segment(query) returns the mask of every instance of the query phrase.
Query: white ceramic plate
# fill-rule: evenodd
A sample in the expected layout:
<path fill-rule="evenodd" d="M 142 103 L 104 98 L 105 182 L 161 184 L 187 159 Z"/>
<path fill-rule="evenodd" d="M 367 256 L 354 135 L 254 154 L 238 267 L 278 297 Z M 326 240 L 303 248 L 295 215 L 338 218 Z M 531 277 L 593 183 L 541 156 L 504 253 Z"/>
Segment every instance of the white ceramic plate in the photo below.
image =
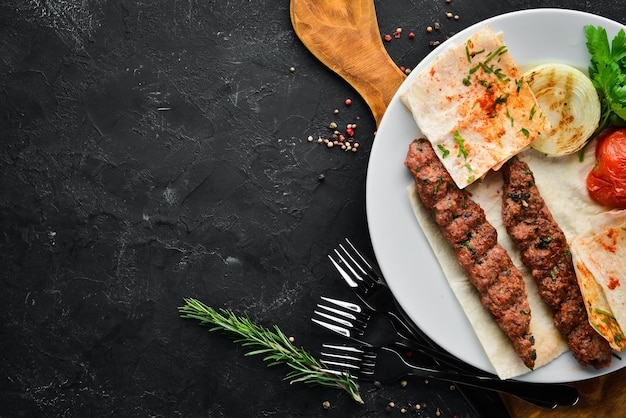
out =
<path fill-rule="evenodd" d="M 396 94 L 381 121 L 371 153 L 368 169 L 366 202 L 369 229 L 377 261 L 396 298 L 413 321 L 438 344 L 463 360 L 486 371 L 494 371 L 457 300 L 449 287 L 434 255 L 413 214 L 407 196 L 407 187 L 413 181 L 409 171 L 403 165 L 409 143 L 421 135 L 411 116 Z M 488 24 L 496 31 L 502 31 L 508 50 L 522 68 L 546 62 L 563 62 L 584 70 L 589 67 L 589 59 L 583 27 L 588 24 L 605 27 L 610 40 L 624 25 L 599 16 L 576 11 L 557 9 L 535 9 L 506 14 L 486 20 L 464 30 L 446 42 L 461 43 L 481 25 Z M 592 378 L 625 367 L 626 360 L 614 359 L 610 368 L 599 370 L 580 367 L 568 351 L 550 364 L 518 378 L 522 380 L 536 382 L 570 382 Z M 432 63 L 438 53 L 447 46 L 445 42 L 425 58 L 413 71 L 405 83 Z"/>

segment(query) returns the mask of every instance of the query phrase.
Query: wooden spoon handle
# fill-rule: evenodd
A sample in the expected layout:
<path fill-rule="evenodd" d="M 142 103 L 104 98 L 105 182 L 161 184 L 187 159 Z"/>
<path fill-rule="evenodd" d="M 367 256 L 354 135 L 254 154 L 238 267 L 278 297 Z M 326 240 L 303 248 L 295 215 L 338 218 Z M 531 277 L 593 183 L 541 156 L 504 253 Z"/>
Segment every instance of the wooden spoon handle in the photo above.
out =
<path fill-rule="evenodd" d="M 291 0 L 291 20 L 296 34 L 314 56 L 349 83 L 367 103 L 378 126 L 389 103 L 406 76 L 390 58 L 383 44 L 379 30 L 373 0 Z"/>

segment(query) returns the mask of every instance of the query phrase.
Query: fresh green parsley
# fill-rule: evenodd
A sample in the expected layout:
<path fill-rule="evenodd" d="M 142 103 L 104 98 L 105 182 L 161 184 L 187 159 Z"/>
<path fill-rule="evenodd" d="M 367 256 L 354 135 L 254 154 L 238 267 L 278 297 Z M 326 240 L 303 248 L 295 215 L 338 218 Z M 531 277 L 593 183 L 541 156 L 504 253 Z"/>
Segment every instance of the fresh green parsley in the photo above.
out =
<path fill-rule="evenodd" d="M 601 109 L 601 116 L 597 132 L 610 124 L 621 125 L 626 124 L 626 35 L 624 28 L 620 30 L 609 45 L 607 30 L 600 26 L 587 25 L 584 28 L 587 41 L 586 45 L 591 57 L 591 64 L 588 70 L 590 78 L 594 86 L 600 91 Z"/>

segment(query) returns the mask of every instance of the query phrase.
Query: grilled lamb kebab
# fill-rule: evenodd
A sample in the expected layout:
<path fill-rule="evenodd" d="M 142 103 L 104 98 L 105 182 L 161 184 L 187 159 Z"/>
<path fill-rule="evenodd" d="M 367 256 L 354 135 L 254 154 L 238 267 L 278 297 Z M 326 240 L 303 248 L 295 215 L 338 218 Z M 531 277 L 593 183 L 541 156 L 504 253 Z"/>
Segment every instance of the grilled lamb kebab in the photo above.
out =
<path fill-rule="evenodd" d="M 459 189 L 436 155 L 430 143 L 425 139 L 417 139 L 411 143 L 404 165 L 409 168 L 414 177 L 417 194 L 424 206 L 433 213 L 433 217 L 442 234 L 453 249 L 461 266 L 470 281 L 478 291 L 482 305 L 490 311 L 498 325 L 509 338 L 515 351 L 529 369 L 533 369 L 536 356 L 533 337 L 530 328 L 531 313 L 524 282 L 520 271 L 516 268 L 505 249 L 497 241 L 497 230 L 487 221 L 483 209 L 472 199 L 467 191 Z"/>
<path fill-rule="evenodd" d="M 554 324 L 566 341 L 574 356 L 580 364 L 593 366 L 599 368 L 610 365 L 612 352 L 608 342 L 592 328 L 589 323 L 583 299 L 577 281 L 570 251 L 565 235 L 554 219 L 536 187 L 533 174 L 526 163 L 515 156 L 501 168 L 504 181 L 503 192 L 503 220 L 508 233 L 520 251 L 522 262 L 527 266 L 538 286 L 541 298 L 552 310 Z"/>

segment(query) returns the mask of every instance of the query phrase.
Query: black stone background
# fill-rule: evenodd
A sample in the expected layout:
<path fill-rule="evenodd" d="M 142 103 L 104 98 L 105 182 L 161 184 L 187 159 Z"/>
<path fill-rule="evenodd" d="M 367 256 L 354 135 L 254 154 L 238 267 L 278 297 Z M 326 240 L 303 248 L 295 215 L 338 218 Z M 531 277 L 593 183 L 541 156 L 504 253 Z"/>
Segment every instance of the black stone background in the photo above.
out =
<path fill-rule="evenodd" d="M 317 61 L 298 40 L 291 27 L 288 1 L 202 0 L 117 1 L 107 0 L 2 0 L 0 8 L 0 416 L 233 417 L 383 417 L 389 400 L 398 406 L 389 415 L 401 416 L 400 407 L 420 402 L 422 409 L 406 416 L 470 417 L 505 414 L 495 398 L 484 393 L 474 409 L 457 390 L 451 391 L 448 384 L 409 378 L 408 386 L 361 384 L 365 405 L 358 405 L 341 391 L 285 382 L 285 367 L 268 368 L 259 357 L 244 357 L 245 350 L 226 337 L 177 316 L 184 297 L 196 297 L 211 306 L 233 309 L 268 327 L 275 324 L 314 354 L 329 336 L 308 319 L 320 294 L 351 297 L 325 256 L 346 236 L 371 255 L 365 212 L 365 176 L 376 125 L 364 103 L 347 84 Z M 402 26 L 403 36 L 385 45 L 396 63 L 411 69 L 433 48 L 429 43 L 486 18 L 506 12 L 534 7 L 565 7 L 598 13 L 625 23 L 626 9 L 624 2 L 594 1 L 404 0 L 375 2 L 382 36 Z M 358 153 L 348 153 L 306 141 L 308 136 L 326 136 L 330 122 L 357 123 Z M 442 29 L 427 35 L 425 28 L 439 21 Z M 445 18 L 447 10 L 460 16 L 459 20 Z"/>

